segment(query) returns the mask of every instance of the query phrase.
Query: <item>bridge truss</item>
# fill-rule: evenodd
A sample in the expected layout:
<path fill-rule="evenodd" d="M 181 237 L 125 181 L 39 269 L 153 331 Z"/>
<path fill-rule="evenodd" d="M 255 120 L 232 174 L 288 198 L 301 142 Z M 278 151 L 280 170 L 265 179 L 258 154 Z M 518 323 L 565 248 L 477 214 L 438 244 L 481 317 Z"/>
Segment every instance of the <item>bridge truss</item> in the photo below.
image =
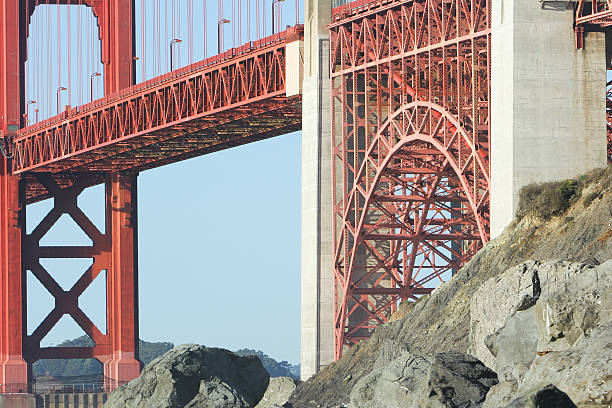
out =
<path fill-rule="evenodd" d="M 488 240 L 489 212 L 490 4 L 488 0 L 391 1 L 355 2 L 335 9 L 331 29 L 332 132 L 333 170 L 335 289 L 335 355 L 338 359 L 345 348 L 369 336 L 375 327 L 387 320 L 400 301 L 426 294 L 460 268 Z"/>

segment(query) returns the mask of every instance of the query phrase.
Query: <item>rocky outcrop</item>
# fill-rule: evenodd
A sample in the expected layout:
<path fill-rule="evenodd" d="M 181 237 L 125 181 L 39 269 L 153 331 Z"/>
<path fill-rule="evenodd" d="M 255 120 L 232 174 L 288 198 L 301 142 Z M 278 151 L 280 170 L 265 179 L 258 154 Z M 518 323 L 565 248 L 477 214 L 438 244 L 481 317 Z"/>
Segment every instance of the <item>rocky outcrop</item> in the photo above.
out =
<path fill-rule="evenodd" d="M 289 400 L 293 407 L 305 408 L 342 406 L 348 403 L 353 389 L 364 377 L 372 374 L 380 353 L 390 338 L 413 356 L 431 356 L 444 351 L 469 352 L 491 368 L 500 368 L 504 381 L 490 390 L 489 395 L 497 394 L 503 403 L 490 406 L 501 407 L 510 403 L 517 397 L 519 378 L 526 375 L 531 366 L 529 361 L 534 352 L 534 339 L 538 340 L 535 351 L 546 352 L 539 336 L 540 330 L 534 305 L 544 304 L 547 294 L 553 290 L 552 282 L 558 280 L 560 285 L 569 276 L 586 272 L 594 265 L 610 259 L 612 254 L 612 168 L 585 177 L 584 196 L 572 204 L 568 211 L 549 220 L 526 216 L 509 227 L 498 237 L 491 241 L 480 251 L 451 279 L 431 294 L 410 305 L 406 313 L 401 313 L 396 321 L 380 326 L 371 337 L 346 351 L 343 357 L 298 387 Z M 513 272 L 516 278 L 507 278 L 508 285 L 478 306 L 473 305 L 473 298 L 482 286 L 491 279 L 505 279 L 500 275 L 519 264 Z M 523 353 L 514 358 L 505 348 L 512 345 L 512 334 L 526 328 L 527 324 L 531 335 L 537 330 L 539 334 L 526 341 L 525 346 L 515 345 Z M 584 327 L 583 333 L 570 333 L 571 341 L 578 341 L 575 336 L 584 337 L 592 325 L 586 314 L 581 318 L 578 311 L 572 315 L 571 327 Z M 548 273 L 538 266 L 541 293 L 537 300 L 533 295 L 533 266 L 547 264 Z M 496 366 L 496 359 L 485 343 L 485 338 L 497 332 L 498 336 L 488 342 L 505 361 Z M 478 307 L 490 313 L 471 320 L 471 309 Z M 563 260 L 583 263 L 567 268 L 563 262 L 544 262 L 548 261 Z M 555 327 L 566 330 L 564 320 L 559 316 Z M 505 381 L 505 376 L 517 379 L 514 383 Z M 594 194 L 598 195 L 596 200 L 587 199 Z M 514 321 L 507 321 L 514 312 Z"/>
<path fill-rule="evenodd" d="M 256 356 L 238 356 L 224 349 L 210 348 L 198 345 L 182 345 L 166 353 L 153 361 L 143 369 L 141 376 L 113 392 L 104 406 L 106 408 L 194 408 L 198 407 L 223 408 L 251 408 L 260 401 L 268 385 L 269 375 Z"/>
<path fill-rule="evenodd" d="M 446 407 L 450 408 L 469 407 L 480 407 L 490 387 L 497 383 L 497 376 L 479 361 L 468 355 L 456 352 L 439 353 L 430 358 L 413 355 L 405 350 L 388 365 L 361 378 L 351 392 L 349 408 L 423 408 Z"/>
<path fill-rule="evenodd" d="M 259 403 L 255 408 L 282 408 L 287 403 L 290 396 L 293 392 L 298 384 L 298 380 L 287 377 L 277 377 L 275 378 L 271 378 L 267 389 L 263 397 Z"/>
<path fill-rule="evenodd" d="M 567 395 L 551 384 L 545 385 L 537 385 L 523 392 L 509 404 L 503 407 L 506 408 L 576 408 L 576 406 Z"/>
<path fill-rule="evenodd" d="M 499 407 L 511 402 L 519 394 L 528 395 L 543 382 L 553 384 L 579 406 L 607 406 L 612 403 L 612 375 L 609 368 L 612 362 L 612 259 L 600 265 L 564 262 L 529 262 L 511 269 L 481 286 L 472 300 L 470 349 L 477 357 L 488 362 L 499 375 L 500 384 L 493 387 L 487 396 L 484 408 Z M 529 276 L 541 276 L 541 293 L 533 305 L 525 310 L 517 310 L 516 304 L 522 303 L 526 291 L 532 290 Z"/>

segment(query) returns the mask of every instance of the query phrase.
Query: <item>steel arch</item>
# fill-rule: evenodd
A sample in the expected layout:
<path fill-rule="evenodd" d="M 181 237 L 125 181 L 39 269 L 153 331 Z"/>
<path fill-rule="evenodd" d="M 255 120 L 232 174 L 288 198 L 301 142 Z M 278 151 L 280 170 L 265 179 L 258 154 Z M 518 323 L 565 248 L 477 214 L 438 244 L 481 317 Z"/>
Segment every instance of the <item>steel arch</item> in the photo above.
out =
<path fill-rule="evenodd" d="M 465 130 L 452 114 L 442 107 L 431 102 L 415 101 L 402 106 L 382 125 L 370 145 L 354 179 L 359 181 L 352 187 L 345 209 L 342 230 L 335 252 L 335 318 L 336 358 L 340 357 L 345 344 L 349 346 L 368 336 L 370 331 L 378 324 L 386 322 L 398 301 L 429 293 L 433 288 L 428 283 L 468 261 L 480 246 L 488 240 L 488 205 L 489 167 L 469 132 Z M 351 218 L 351 210 L 357 206 L 363 207 L 358 220 Z M 436 265 L 435 255 L 447 263 Z M 434 254 L 433 264 L 429 258 L 428 251 Z M 409 187 L 402 186 L 402 176 Z"/>

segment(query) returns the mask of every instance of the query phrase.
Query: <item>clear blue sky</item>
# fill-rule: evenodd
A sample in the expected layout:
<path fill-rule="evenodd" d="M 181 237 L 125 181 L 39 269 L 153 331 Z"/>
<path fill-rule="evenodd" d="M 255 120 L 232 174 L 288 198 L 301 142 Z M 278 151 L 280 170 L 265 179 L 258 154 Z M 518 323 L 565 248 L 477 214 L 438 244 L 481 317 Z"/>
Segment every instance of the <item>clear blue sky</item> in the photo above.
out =
<path fill-rule="evenodd" d="M 140 173 L 139 182 L 140 338 L 151 341 L 191 342 L 234 349 L 246 347 L 259 349 L 279 360 L 299 362 L 300 316 L 300 194 L 301 138 L 299 132 Z M 46 30 L 46 26 L 57 27 L 56 9 L 41 8 L 34 16 L 29 45 L 32 55 L 27 68 L 28 98 L 39 100 L 40 119 L 56 113 L 56 88 L 67 83 L 68 64 L 67 45 L 60 47 L 60 63 L 53 43 L 55 30 Z M 88 61 L 78 50 L 88 39 L 77 35 L 79 7 L 71 7 L 71 81 L 70 104 L 74 106 L 89 100 L 90 74 L 102 69 L 90 49 Z M 203 27 L 207 28 L 207 55 L 216 53 L 217 1 L 207 1 L 208 24 L 202 21 L 202 1 L 193 0 L 193 60 L 203 57 Z M 28 328 L 31 332 L 52 308 L 52 299 L 30 274 L 28 281 Z M 104 328 L 103 280 L 99 278 L 79 300 L 81 306 L 98 326 Z M 60 284 L 70 287 L 88 265 L 87 261 L 60 260 L 44 263 Z M 65 217 L 43 240 L 43 245 L 81 244 L 85 242 Z M 79 198 L 79 205 L 101 226 L 103 221 L 103 189 L 94 186 Z M 43 344 L 48 345 L 84 334 L 66 315 L 57 327 L 45 339 Z M 174 56 L 183 65 L 189 62 L 187 0 L 175 0 L 181 6 L 182 32 L 175 28 L 174 36 L 182 37 L 181 51 Z M 152 56 L 154 48 L 151 40 L 147 43 L 146 78 L 151 77 L 167 63 L 167 55 L 162 53 L 156 61 Z M 28 207 L 28 229 L 50 209 L 49 201 Z M 294 1 L 288 0 L 283 5 L 284 25 L 295 23 Z M 232 1 L 224 1 L 226 17 L 237 21 L 235 12 L 232 18 Z M 232 45 L 232 26 L 225 26 L 225 45 Z M 265 11 L 267 35 L 270 30 L 270 0 Z M 89 10 L 82 8 L 81 27 L 86 27 Z M 59 20 L 67 22 L 67 6 L 61 6 Z M 140 29 L 137 29 L 137 54 L 142 55 Z M 162 10 L 171 10 L 172 0 L 161 0 Z M 140 0 L 136 0 L 137 24 L 140 20 Z M 162 29 L 164 43 L 174 35 Z M 102 81 L 96 80 L 97 95 L 101 95 Z M 142 70 L 139 60 L 136 75 L 140 81 Z M 251 23 L 252 39 L 256 38 L 255 23 Z M 61 35 L 67 44 L 67 30 L 62 28 Z M 33 70 L 35 66 L 48 66 L 48 70 Z M 62 95 L 62 104 L 68 104 L 68 95 Z M 245 9 L 242 16 L 243 26 L 247 26 Z M 154 27 L 147 24 L 147 32 L 154 32 Z M 247 40 L 244 27 L 242 43 Z M 42 39 L 44 31 L 51 40 Z M 41 24 L 38 34 L 34 24 Z M 147 5 L 158 0 L 146 0 Z"/>

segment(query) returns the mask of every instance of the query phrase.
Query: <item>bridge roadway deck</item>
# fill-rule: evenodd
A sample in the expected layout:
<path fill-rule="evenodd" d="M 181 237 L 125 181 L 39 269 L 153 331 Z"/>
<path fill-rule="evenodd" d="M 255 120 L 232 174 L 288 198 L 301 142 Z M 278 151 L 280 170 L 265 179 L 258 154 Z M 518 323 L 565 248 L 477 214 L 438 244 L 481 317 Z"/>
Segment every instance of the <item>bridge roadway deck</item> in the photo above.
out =
<path fill-rule="evenodd" d="M 152 79 L 83 106 L 67 110 L 56 116 L 21 130 L 14 141 L 13 173 L 18 174 L 37 172 L 55 173 L 58 180 L 69 179 L 72 175 L 85 172 L 140 171 L 302 129 L 301 95 L 287 97 L 286 92 L 286 44 L 303 39 L 303 26 L 296 26 L 279 33 Z M 37 183 L 28 183 L 27 196 L 30 201 L 39 194 Z"/>

